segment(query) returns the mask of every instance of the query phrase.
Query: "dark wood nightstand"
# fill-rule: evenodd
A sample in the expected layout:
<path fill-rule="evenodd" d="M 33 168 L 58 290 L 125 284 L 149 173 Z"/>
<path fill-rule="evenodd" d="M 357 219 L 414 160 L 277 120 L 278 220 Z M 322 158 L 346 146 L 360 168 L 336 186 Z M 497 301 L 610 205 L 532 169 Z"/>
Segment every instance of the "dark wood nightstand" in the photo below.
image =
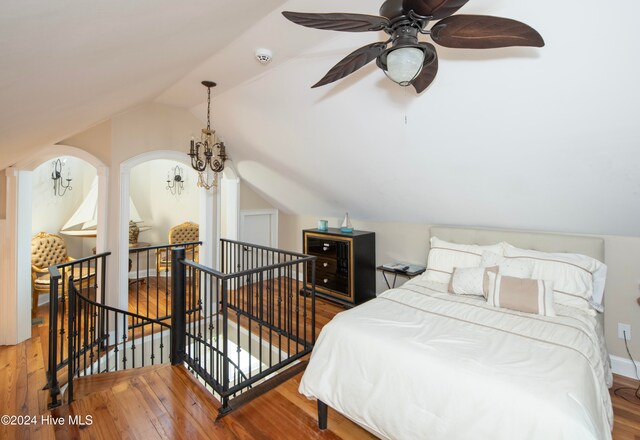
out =
<path fill-rule="evenodd" d="M 375 233 L 355 230 L 350 233 L 344 233 L 336 228 L 329 228 L 326 232 L 315 229 L 308 229 L 303 231 L 303 252 L 317 257 L 316 264 L 316 296 L 333 301 L 348 307 L 360 304 L 375 297 L 376 293 L 375 264 Z M 311 273 L 308 265 L 306 279 L 307 283 L 304 290 L 310 289 Z"/>

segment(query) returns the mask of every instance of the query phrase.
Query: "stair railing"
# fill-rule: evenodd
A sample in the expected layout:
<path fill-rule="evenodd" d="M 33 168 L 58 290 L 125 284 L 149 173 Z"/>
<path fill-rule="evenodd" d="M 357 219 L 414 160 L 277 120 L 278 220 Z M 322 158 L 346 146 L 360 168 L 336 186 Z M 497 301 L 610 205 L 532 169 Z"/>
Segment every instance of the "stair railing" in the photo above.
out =
<path fill-rule="evenodd" d="M 219 418 L 304 368 L 304 363 L 292 365 L 311 352 L 315 339 L 315 257 L 241 242 L 222 239 L 221 244 L 221 265 L 224 273 L 185 259 L 183 249 L 173 249 L 172 279 L 173 287 L 172 363 L 187 365 L 221 401 Z M 307 296 L 299 296 L 302 286 L 312 286 Z"/>
<path fill-rule="evenodd" d="M 117 371 L 169 362 L 171 351 L 169 335 L 171 327 L 167 322 L 142 316 L 132 312 L 125 311 L 99 303 L 82 294 L 70 278 L 69 283 L 68 341 L 67 346 L 69 359 L 67 373 L 67 403 L 73 402 L 73 381 L 77 378 L 94 374 Z"/>
<path fill-rule="evenodd" d="M 92 297 L 98 302 L 102 302 L 105 296 L 106 261 L 111 252 L 106 252 L 100 254 L 49 267 L 50 283 L 49 308 L 48 358 L 47 363 L 47 382 L 45 389 L 49 389 L 50 399 L 49 408 L 59 406 L 60 387 L 58 374 L 68 363 L 67 351 L 68 329 L 67 325 L 69 286 L 73 285 L 75 289 L 81 292 L 88 297 Z M 78 281 L 69 283 L 73 279 Z"/>

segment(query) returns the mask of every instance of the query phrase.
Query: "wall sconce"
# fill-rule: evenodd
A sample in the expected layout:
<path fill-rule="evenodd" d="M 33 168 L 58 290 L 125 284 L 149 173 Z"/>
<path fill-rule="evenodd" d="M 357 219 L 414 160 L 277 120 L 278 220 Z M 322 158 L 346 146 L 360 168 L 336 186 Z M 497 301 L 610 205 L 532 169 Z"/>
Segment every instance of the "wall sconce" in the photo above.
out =
<path fill-rule="evenodd" d="M 70 170 L 67 170 L 67 178 L 63 179 L 62 174 L 65 163 L 59 159 L 52 162 L 52 166 L 53 170 L 51 176 L 53 182 L 53 186 L 54 194 L 61 197 L 65 194 L 67 190 L 72 190 L 70 183 L 72 179 L 70 177 Z M 65 186 L 63 180 L 67 182 Z"/>
<path fill-rule="evenodd" d="M 184 188 L 184 179 L 183 175 L 184 171 L 180 166 L 177 165 L 167 174 L 167 184 L 166 189 L 171 192 L 172 195 L 181 195 Z M 173 172 L 173 177 L 171 177 L 171 171 Z"/>

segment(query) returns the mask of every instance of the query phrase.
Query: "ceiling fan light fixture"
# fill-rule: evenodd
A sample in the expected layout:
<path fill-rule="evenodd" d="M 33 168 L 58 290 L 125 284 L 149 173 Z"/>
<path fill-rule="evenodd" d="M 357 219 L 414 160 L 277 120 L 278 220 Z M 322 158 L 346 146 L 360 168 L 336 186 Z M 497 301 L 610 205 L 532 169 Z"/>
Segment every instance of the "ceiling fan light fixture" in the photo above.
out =
<path fill-rule="evenodd" d="M 386 57 L 386 65 L 387 69 L 384 71 L 387 77 L 401 86 L 405 87 L 410 85 L 413 81 L 420 73 L 423 66 L 425 53 L 421 49 L 414 47 L 401 47 L 390 51 Z"/>
<path fill-rule="evenodd" d="M 370 44 L 355 50 L 332 67 L 312 88 L 327 85 L 348 76 L 374 60 L 379 68 L 393 81 L 402 86 L 413 85 L 418 95 L 430 86 L 437 75 L 439 63 L 435 47 L 431 44 L 420 40 L 420 35 L 430 35 L 433 42 L 445 47 L 468 49 L 488 49 L 519 46 L 544 47 L 544 40 L 537 31 L 524 23 L 510 19 L 490 16 L 466 14 L 454 14 L 469 0 L 386 0 L 380 8 L 380 16 L 344 13 L 310 13 L 283 11 L 284 17 L 295 24 L 311 28 L 347 32 L 376 32 L 383 31 L 390 37 L 385 41 Z M 435 20 L 436 24 L 427 29 L 430 22 Z"/>

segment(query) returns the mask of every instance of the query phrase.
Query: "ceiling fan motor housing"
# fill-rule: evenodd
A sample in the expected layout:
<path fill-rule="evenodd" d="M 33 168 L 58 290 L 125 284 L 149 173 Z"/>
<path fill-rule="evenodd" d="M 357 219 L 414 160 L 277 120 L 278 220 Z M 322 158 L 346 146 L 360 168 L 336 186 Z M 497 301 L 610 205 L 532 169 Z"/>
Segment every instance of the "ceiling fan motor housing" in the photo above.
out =
<path fill-rule="evenodd" d="M 417 35 L 419 30 L 410 25 L 402 25 L 395 28 L 395 36 L 393 42 L 393 47 L 400 46 L 406 46 L 415 45 L 418 43 L 418 39 Z"/>

